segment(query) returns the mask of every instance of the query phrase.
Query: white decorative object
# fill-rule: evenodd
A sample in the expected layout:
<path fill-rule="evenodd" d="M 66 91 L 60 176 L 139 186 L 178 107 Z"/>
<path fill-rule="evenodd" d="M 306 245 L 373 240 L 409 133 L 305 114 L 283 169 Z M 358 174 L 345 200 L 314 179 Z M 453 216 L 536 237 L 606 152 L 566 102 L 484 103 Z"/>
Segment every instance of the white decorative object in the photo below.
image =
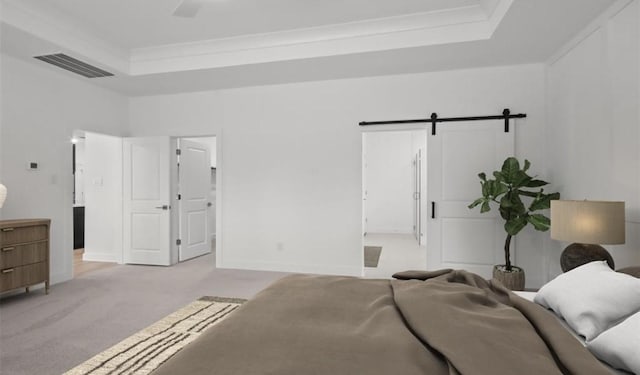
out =
<path fill-rule="evenodd" d="M 0 184 L 0 207 L 1 209 L 3 205 L 7 195 L 7 188 L 2 184 Z"/>
<path fill-rule="evenodd" d="M 587 345 L 588 349 L 592 351 L 597 357 L 614 367 L 635 373 L 640 374 L 640 312 L 637 313 L 627 318 L 626 320 L 601 334 Z"/>
<path fill-rule="evenodd" d="M 601 333 L 626 317 L 640 310 L 640 280 L 632 276 L 611 270 L 605 261 L 595 261 L 578 267 L 560 275 L 542 287 L 534 299 L 536 303 L 551 309 L 560 317 L 564 319 L 571 328 L 588 341 L 593 339 Z"/>

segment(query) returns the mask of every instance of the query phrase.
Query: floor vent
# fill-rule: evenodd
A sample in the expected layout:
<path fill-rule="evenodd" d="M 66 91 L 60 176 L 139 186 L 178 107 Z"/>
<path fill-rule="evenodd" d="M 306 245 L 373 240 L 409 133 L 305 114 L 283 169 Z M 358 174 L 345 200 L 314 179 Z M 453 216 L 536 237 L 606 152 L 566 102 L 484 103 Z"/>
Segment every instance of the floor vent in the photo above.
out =
<path fill-rule="evenodd" d="M 113 76 L 114 74 L 108 72 L 86 63 L 64 54 L 60 53 L 56 54 L 33 56 L 35 58 L 48 63 L 88 78 L 93 78 Z"/>

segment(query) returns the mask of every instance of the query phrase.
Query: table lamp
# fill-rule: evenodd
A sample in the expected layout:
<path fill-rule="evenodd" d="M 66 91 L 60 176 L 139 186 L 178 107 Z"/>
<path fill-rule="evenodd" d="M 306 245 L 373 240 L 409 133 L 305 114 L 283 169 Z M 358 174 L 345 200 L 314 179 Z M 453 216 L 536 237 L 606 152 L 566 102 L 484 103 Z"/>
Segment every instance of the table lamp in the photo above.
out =
<path fill-rule="evenodd" d="M 612 256 L 599 244 L 625 244 L 625 203 L 614 201 L 590 201 L 552 200 L 551 205 L 551 238 L 554 239 L 573 243 L 566 247 L 562 253 L 560 261 L 563 272 L 595 260 L 605 260 L 613 270 L 615 266 Z"/>
<path fill-rule="evenodd" d="M 2 208 L 7 195 L 7 188 L 2 184 L 0 184 L 0 208 Z"/>

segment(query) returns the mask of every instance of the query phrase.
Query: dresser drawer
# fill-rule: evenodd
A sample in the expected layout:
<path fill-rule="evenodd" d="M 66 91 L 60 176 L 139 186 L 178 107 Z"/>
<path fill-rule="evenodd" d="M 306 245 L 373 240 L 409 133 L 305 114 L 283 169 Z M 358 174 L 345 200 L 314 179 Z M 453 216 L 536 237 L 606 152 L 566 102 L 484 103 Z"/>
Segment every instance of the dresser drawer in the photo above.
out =
<path fill-rule="evenodd" d="M 42 262 L 47 260 L 48 248 L 48 244 L 45 240 L 40 242 L 16 245 L 6 245 L 0 248 L 0 270 L 7 268 Z"/>
<path fill-rule="evenodd" d="M 33 225 L 35 226 L 11 227 L 7 227 L 0 229 L 0 247 L 4 247 L 8 245 L 18 244 L 37 241 L 46 240 L 48 237 L 48 225 Z"/>
<path fill-rule="evenodd" d="M 42 262 L 24 266 L 7 268 L 0 270 L 0 292 L 8 290 L 36 284 L 47 281 L 48 279 L 48 266 L 46 262 Z"/>

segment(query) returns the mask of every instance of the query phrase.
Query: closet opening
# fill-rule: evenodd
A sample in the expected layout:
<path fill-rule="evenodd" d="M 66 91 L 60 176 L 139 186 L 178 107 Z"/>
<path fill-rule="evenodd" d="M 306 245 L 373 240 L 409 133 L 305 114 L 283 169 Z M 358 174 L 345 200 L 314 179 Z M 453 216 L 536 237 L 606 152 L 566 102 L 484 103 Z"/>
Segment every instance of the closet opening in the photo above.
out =
<path fill-rule="evenodd" d="M 362 194 L 363 198 L 362 225 L 364 252 L 364 276 L 369 277 L 388 277 L 403 269 L 426 269 L 426 217 L 428 210 L 426 199 L 427 176 L 426 165 L 427 130 L 423 129 L 413 130 L 374 131 L 362 133 Z"/>

